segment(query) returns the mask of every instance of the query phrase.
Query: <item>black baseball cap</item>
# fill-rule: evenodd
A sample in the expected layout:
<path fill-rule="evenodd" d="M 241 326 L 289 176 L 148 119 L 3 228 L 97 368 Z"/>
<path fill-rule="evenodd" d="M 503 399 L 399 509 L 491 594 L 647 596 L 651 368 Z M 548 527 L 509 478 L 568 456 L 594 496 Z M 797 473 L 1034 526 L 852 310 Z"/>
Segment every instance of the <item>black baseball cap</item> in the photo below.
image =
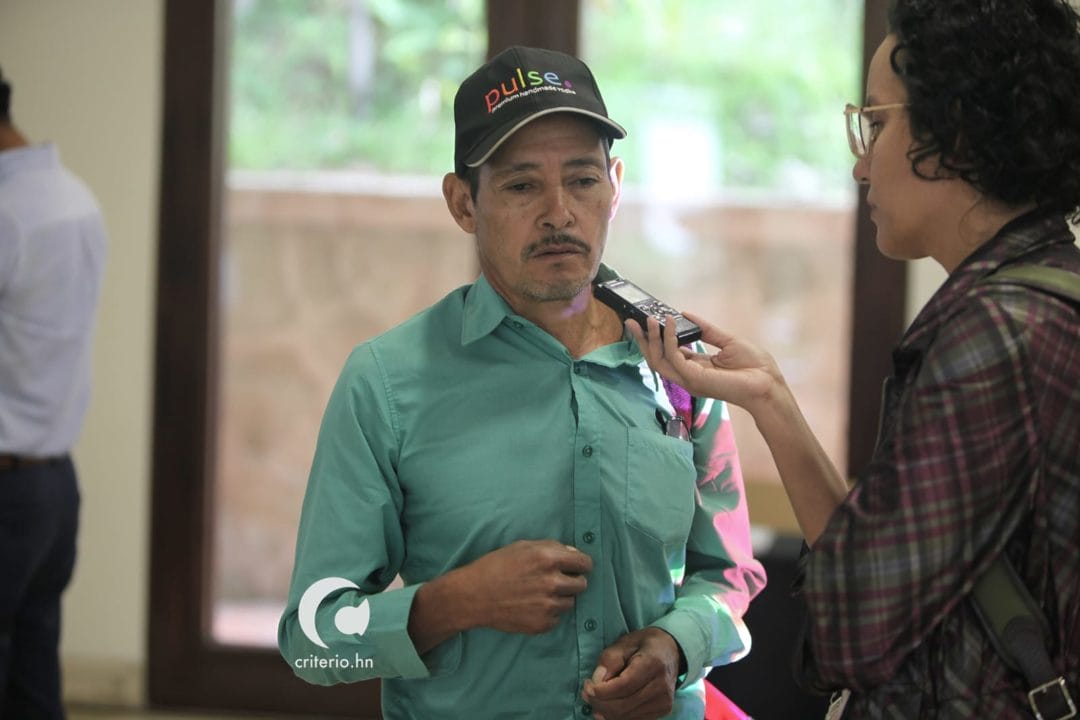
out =
<path fill-rule="evenodd" d="M 466 167 L 476 167 L 484 163 L 512 134 L 532 120 L 556 112 L 578 113 L 595 121 L 598 130 L 610 140 L 625 138 L 626 130 L 608 117 L 607 110 L 591 71 L 581 60 L 561 52 L 520 46 L 505 49 L 463 81 L 455 97 L 455 172 L 464 174 Z"/>

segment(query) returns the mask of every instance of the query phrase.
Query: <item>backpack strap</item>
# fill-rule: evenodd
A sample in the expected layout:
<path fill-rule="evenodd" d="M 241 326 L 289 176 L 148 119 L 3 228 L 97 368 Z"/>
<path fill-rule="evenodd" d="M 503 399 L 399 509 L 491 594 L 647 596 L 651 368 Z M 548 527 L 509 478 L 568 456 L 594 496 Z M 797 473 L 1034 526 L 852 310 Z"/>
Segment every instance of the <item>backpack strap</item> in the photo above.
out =
<path fill-rule="evenodd" d="M 1008 666 L 1023 675 L 1029 688 L 1028 699 L 1037 720 L 1065 720 L 1077 716 L 1077 709 L 1062 675 L 1056 673 L 1047 649 L 1048 623 L 1013 567 L 1005 557 L 1001 555 L 976 583 L 973 592 L 974 607 L 996 650 Z"/>
<path fill-rule="evenodd" d="M 1029 688 L 1028 700 L 1037 720 L 1066 720 L 1077 716 L 1077 709 L 1063 677 L 1055 672 L 1047 647 L 1049 625 L 1038 606 L 1006 557 L 1000 556 L 976 583 L 972 593 L 974 607 L 993 645 L 1008 666 L 1023 675 Z M 1008 284 L 1033 288 L 1080 304 L 1080 274 L 1058 268 L 1025 264 L 1016 264 L 1000 270 L 981 280 L 979 284 Z"/>
<path fill-rule="evenodd" d="M 1018 285 L 1043 291 L 1076 303 L 1080 303 L 1080 274 L 1060 268 L 1025 264 L 1015 264 L 1006 267 L 982 279 L 978 284 L 991 284 Z"/>

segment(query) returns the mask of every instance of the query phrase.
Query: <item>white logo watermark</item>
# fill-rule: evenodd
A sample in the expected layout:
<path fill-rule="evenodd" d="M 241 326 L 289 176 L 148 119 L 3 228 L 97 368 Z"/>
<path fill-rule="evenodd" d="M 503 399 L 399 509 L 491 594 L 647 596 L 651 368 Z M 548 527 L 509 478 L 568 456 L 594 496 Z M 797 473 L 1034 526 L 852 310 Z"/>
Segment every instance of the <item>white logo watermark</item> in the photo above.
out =
<path fill-rule="evenodd" d="M 319 635 L 315 623 L 315 614 L 324 599 L 333 592 L 344 589 L 359 589 L 356 584 L 347 579 L 338 577 L 329 577 L 316 581 L 306 590 L 301 598 L 298 609 L 298 617 L 301 630 L 310 641 L 325 649 L 329 648 Z M 343 634 L 363 635 L 367 628 L 370 620 L 370 608 L 368 600 L 364 599 L 358 606 L 348 606 L 340 608 L 335 615 L 335 627 Z M 308 665 L 305 667 L 347 667 L 347 665 Z M 352 663 L 351 659 L 345 658 L 342 663 Z M 332 663 L 333 659 L 326 658 L 327 663 Z M 357 661 L 364 660 L 358 656 Z"/>

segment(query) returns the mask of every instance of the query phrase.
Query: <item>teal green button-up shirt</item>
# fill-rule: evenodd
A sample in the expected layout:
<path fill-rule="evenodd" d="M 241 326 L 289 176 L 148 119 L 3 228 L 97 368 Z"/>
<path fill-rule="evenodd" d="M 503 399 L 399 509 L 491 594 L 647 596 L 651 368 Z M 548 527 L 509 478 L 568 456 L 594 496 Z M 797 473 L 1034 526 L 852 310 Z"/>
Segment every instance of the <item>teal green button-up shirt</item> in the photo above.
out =
<path fill-rule="evenodd" d="M 690 441 L 664 435 L 655 411 L 673 412 L 663 389 L 628 338 L 575 360 L 561 343 L 519 315 L 481 277 L 401 325 L 355 349 L 340 376 L 324 416 L 303 507 L 289 599 L 279 627 L 280 651 L 301 678 L 320 685 L 382 677 L 383 712 L 387 718 L 586 718 L 592 713 L 578 694 L 603 649 L 625 633 L 653 624 L 672 634 L 684 652 L 688 669 L 671 718 L 702 718 L 703 678 L 709 666 L 734 661 L 749 651 L 749 637 L 740 619 L 750 599 L 765 584 L 762 568 L 752 557 L 744 492 L 728 418 L 722 403 L 699 403 Z M 556 628 L 542 635 L 511 634 L 485 628 L 466 631 L 419 657 L 407 632 L 411 601 L 422 583 L 520 539 L 555 539 L 589 554 L 593 562 L 587 588 Z M 405 588 L 386 589 L 399 573 Z"/>

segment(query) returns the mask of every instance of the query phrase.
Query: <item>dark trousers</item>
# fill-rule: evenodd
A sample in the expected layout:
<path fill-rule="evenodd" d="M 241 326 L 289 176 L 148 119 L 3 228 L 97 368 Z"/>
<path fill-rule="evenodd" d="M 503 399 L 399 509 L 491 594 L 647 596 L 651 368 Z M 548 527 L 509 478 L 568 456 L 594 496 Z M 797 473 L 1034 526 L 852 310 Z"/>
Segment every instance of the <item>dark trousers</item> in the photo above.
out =
<path fill-rule="evenodd" d="M 71 577 L 74 566 L 79 500 L 75 470 L 69 458 L 0 470 L 0 720 L 27 720 L 63 718 L 58 650 L 60 627 L 60 598 Z"/>

